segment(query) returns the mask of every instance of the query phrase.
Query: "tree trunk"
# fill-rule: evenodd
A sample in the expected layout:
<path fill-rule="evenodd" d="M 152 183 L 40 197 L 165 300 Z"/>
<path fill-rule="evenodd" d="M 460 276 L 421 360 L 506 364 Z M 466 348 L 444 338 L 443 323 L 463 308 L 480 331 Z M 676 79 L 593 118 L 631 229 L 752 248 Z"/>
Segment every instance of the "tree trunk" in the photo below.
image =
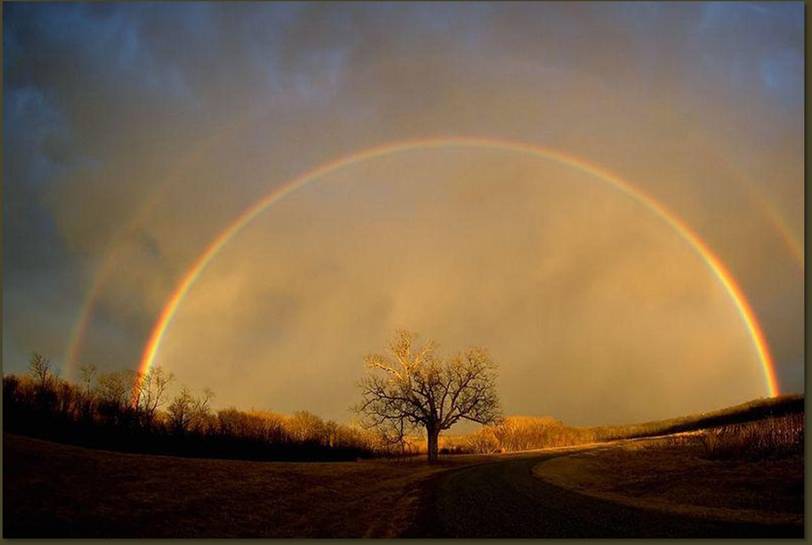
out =
<path fill-rule="evenodd" d="M 428 461 L 431 463 L 438 461 L 438 449 L 439 427 L 427 426 L 428 448 Z"/>

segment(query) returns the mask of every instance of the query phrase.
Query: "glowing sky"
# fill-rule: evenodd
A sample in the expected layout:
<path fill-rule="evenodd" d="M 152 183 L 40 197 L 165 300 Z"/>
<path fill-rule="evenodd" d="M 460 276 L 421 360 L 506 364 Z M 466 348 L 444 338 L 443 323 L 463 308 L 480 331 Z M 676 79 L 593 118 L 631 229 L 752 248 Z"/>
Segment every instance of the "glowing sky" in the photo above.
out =
<path fill-rule="evenodd" d="M 733 273 L 766 333 L 782 391 L 803 391 L 803 89 L 803 5 L 799 3 L 424 4 L 4 4 L 4 297 L 3 362 L 6 372 L 22 371 L 33 349 L 48 355 L 69 374 L 67 356 L 85 308 L 89 318 L 74 354 L 107 370 L 137 366 L 153 325 L 177 284 L 201 252 L 248 206 L 291 179 L 330 160 L 391 141 L 446 136 L 502 138 L 555 148 L 611 171 L 646 192 L 690 225 Z M 508 413 L 547 414 L 586 424 L 648 419 L 723 406 L 766 394 L 756 352 L 730 298 L 696 253 L 669 227 L 639 204 L 583 172 L 547 160 L 502 150 L 432 149 L 369 160 L 317 180 L 262 213 L 221 251 L 184 298 L 155 358 L 184 384 L 216 391 L 216 405 L 310 411 L 347 421 L 366 352 L 380 349 L 395 327 L 408 327 L 435 338 L 448 350 L 483 343 L 501 364 L 499 388 Z"/>

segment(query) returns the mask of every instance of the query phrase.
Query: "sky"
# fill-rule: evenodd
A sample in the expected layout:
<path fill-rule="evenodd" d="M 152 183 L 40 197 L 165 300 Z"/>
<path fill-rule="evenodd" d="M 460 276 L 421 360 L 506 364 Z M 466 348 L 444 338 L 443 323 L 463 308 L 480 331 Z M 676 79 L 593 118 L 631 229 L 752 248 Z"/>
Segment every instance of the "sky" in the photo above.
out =
<path fill-rule="evenodd" d="M 689 227 L 734 276 L 765 335 L 782 392 L 803 392 L 803 3 L 684 3 L 190 3 L 132 3 L 120 4 L 4 4 L 3 365 L 5 372 L 25 372 L 31 351 L 43 352 L 70 379 L 84 362 L 106 371 L 138 367 L 155 322 L 196 260 L 243 211 L 304 172 L 377 146 L 409 140 L 478 138 L 548 148 L 615 175 Z M 579 426 L 640 421 L 717 408 L 769 394 L 754 342 L 731 296 L 705 261 L 668 221 L 604 178 L 553 158 L 507 146 L 421 146 L 359 161 L 321 175 L 262 211 L 215 254 L 181 300 L 156 351 L 155 362 L 193 389 L 213 388 L 215 406 L 310 412 L 350 422 L 366 353 L 382 351 L 396 328 L 408 328 L 438 342 L 444 355 L 475 345 L 486 346 L 500 367 L 498 387 L 506 414 L 551 415 Z"/>

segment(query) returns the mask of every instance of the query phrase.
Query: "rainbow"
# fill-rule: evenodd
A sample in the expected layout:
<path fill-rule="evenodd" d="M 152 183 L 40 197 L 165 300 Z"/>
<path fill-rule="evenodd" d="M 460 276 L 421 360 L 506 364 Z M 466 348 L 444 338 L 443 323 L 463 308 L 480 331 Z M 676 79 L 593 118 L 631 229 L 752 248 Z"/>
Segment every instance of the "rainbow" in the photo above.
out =
<path fill-rule="evenodd" d="M 803 242 L 794 234 L 784 218 L 770 201 L 766 200 L 765 213 L 769 218 L 775 227 L 784 244 L 789 251 L 798 266 L 801 273 L 805 271 Z"/>
<path fill-rule="evenodd" d="M 73 375 L 74 369 L 78 363 L 79 352 L 82 341 L 86 334 L 89 326 L 93 308 L 104 284 L 108 276 L 108 270 L 111 269 L 112 255 L 109 251 L 99 270 L 95 275 L 89 291 L 79 312 L 78 317 L 71 331 L 66 351 L 63 358 L 64 362 L 63 369 L 65 374 L 65 378 L 71 379 Z"/>
<path fill-rule="evenodd" d="M 726 166 L 731 170 L 737 180 L 744 183 L 749 191 L 751 199 L 761 204 L 762 213 L 771 224 L 798 268 L 799 272 L 803 273 L 805 269 L 802 233 L 800 237 L 795 235 L 792 228 L 788 224 L 785 218 L 779 211 L 774 200 L 769 197 L 761 186 L 755 183 L 752 178 L 742 167 L 735 163 L 725 162 Z"/>
<path fill-rule="evenodd" d="M 463 137 L 451 137 L 401 141 L 370 148 L 329 162 L 304 173 L 275 189 L 245 210 L 216 237 L 212 241 L 190 266 L 165 304 L 152 329 L 143 351 L 138 370 L 143 377 L 153 365 L 162 340 L 182 300 L 211 261 L 228 242 L 261 213 L 276 202 L 320 177 L 365 161 L 407 151 L 455 147 L 460 148 L 485 148 L 525 153 L 555 161 L 596 177 L 614 187 L 650 210 L 672 227 L 701 257 L 731 298 L 750 335 L 764 373 L 766 386 L 771 396 L 780 394 L 774 365 L 765 336 L 751 307 L 732 274 L 702 239 L 683 221 L 653 198 L 624 180 L 588 162 L 555 150 L 517 141 Z"/>
<path fill-rule="evenodd" d="M 212 133 L 202 139 L 176 162 L 164 180 L 154 189 L 125 226 L 119 230 L 110 241 L 104 259 L 95 272 L 73 328 L 70 334 L 63 359 L 63 369 L 67 378 L 71 378 L 77 367 L 82 346 L 89 327 L 95 306 L 107 282 L 116 270 L 116 258 L 120 255 L 124 238 L 135 232 L 139 225 L 144 222 L 148 214 L 160 200 L 165 188 L 177 183 L 192 164 L 242 127 L 262 116 L 257 116 L 253 111 L 247 111 L 235 122 L 218 131 Z"/>

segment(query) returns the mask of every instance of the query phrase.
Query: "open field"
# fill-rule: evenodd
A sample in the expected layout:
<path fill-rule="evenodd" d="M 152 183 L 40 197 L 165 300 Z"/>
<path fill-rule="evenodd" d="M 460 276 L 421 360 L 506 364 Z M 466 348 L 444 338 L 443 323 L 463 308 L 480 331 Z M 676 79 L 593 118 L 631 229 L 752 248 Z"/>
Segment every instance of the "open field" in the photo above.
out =
<path fill-rule="evenodd" d="M 4 434 L 4 535 L 8 537 L 424 537 L 579 537 L 800 536 L 803 532 L 803 460 L 798 456 L 752 460 L 708 460 L 698 439 L 639 439 L 500 455 L 443 457 L 437 465 L 428 465 L 421 459 L 299 463 L 197 459 L 111 452 L 58 444 L 10 434 Z"/>
<path fill-rule="evenodd" d="M 720 519 L 639 507 L 601 498 L 549 483 L 533 475 L 533 468 L 546 460 L 567 456 L 561 453 L 539 453 L 509 456 L 497 463 L 479 464 L 446 472 L 430 480 L 432 491 L 417 527 L 423 531 L 409 534 L 423 537 L 498 538 L 703 538 L 804 537 L 804 526 L 797 524 L 770 524 Z M 715 486 L 724 475 L 711 475 L 705 486 Z M 618 475 L 624 469 L 615 467 L 610 474 Z"/>
<path fill-rule="evenodd" d="M 542 462 L 532 469 L 535 476 L 545 481 L 568 490 L 638 508 L 726 521 L 794 525 L 802 526 L 804 501 L 804 463 L 802 453 L 763 459 L 709 459 L 699 436 L 688 436 L 685 441 L 659 440 L 630 441 Z"/>
<path fill-rule="evenodd" d="M 421 460 L 314 463 L 262 462 L 200 459 L 117 453 L 58 444 L 9 434 L 4 435 L 4 536 L 9 537 L 251 537 L 298 536 L 307 537 L 390 536 L 399 534 L 411 521 L 421 491 L 420 482 L 450 468 L 471 463 L 471 458 L 459 458 L 430 467 Z"/>
<path fill-rule="evenodd" d="M 521 537 L 579 537 L 798 536 L 803 534 L 803 397 L 749 403 L 711 416 L 717 427 L 700 429 L 707 416 L 675 419 L 680 427 L 689 426 L 692 431 L 657 437 L 640 437 L 499 454 L 442 456 L 438 464 L 427 464 L 423 457 L 335 462 L 277 462 L 178 457 L 97 450 L 4 433 L 4 535 L 8 537 L 390 537 L 394 536 Z M 523 443 L 532 444 L 544 428 L 517 428 Z M 664 427 L 659 423 L 628 428 L 644 432 Z M 536 419 L 529 423 L 547 425 L 549 419 Z"/>

